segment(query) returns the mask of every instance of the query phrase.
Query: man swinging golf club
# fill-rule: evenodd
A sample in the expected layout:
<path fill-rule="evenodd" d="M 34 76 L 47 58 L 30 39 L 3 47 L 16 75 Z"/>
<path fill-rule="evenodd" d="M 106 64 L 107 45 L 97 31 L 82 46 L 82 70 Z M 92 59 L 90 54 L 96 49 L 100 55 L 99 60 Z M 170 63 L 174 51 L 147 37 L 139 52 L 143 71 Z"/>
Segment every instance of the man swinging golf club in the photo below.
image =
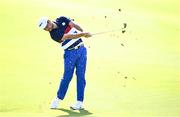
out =
<path fill-rule="evenodd" d="M 73 75 L 74 71 L 75 67 L 76 68 L 77 82 L 77 102 L 70 107 L 70 108 L 74 110 L 78 110 L 83 109 L 84 92 L 86 83 L 85 76 L 86 67 L 87 55 L 87 51 L 84 45 L 81 37 L 83 37 L 87 38 L 93 36 L 88 32 L 83 32 L 83 30 L 80 26 L 69 19 L 66 17 L 62 16 L 60 17 L 59 17 L 54 21 L 49 20 L 47 17 L 41 17 L 38 23 L 38 26 L 42 29 L 49 32 L 52 39 L 57 42 L 62 43 L 61 45 L 64 51 L 64 72 L 63 77 L 61 80 L 59 88 L 57 92 L 57 96 L 52 102 L 50 106 L 51 109 L 56 109 L 61 101 L 63 100 L 66 94 L 68 87 Z"/>

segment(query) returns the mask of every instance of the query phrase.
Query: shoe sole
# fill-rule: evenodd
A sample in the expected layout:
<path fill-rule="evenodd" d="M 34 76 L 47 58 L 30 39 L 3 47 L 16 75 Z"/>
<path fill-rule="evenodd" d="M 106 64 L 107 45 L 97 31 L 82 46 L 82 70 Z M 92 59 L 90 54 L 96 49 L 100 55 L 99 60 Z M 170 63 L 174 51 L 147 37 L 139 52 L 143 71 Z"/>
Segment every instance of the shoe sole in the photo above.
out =
<path fill-rule="evenodd" d="M 72 107 L 70 107 L 70 109 L 75 110 L 84 110 L 84 108 L 76 109 Z"/>
<path fill-rule="evenodd" d="M 57 108 L 49 108 L 53 110 L 59 109 Z"/>

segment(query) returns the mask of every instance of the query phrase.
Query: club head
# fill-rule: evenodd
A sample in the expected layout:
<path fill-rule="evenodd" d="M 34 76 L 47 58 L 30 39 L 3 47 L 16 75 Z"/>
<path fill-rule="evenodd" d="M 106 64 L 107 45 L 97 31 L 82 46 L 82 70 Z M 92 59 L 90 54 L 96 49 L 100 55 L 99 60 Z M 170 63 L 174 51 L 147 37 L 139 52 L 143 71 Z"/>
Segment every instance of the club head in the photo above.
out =
<path fill-rule="evenodd" d="M 123 25 L 124 27 L 122 28 L 126 28 L 127 27 L 127 23 L 123 23 Z"/>
<path fill-rule="evenodd" d="M 123 30 L 122 29 L 122 33 L 125 33 L 127 31 Z"/>

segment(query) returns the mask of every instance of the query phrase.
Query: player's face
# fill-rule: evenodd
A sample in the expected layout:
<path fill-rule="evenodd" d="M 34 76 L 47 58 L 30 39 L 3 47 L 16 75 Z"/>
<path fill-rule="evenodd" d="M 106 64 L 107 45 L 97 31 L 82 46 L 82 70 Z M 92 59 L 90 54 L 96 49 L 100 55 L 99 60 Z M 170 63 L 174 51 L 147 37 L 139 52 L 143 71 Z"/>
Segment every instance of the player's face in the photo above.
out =
<path fill-rule="evenodd" d="M 47 25 L 44 29 L 44 30 L 49 31 L 51 31 L 53 28 L 53 24 L 49 19 L 47 22 Z"/>

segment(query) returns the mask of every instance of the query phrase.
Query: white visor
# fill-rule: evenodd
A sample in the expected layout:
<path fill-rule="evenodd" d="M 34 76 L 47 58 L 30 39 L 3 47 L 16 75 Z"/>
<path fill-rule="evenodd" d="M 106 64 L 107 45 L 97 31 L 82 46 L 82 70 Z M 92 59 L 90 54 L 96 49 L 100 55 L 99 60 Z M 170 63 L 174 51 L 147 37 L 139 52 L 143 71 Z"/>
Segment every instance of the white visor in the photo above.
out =
<path fill-rule="evenodd" d="M 48 17 L 41 17 L 38 22 L 38 26 L 42 29 L 44 29 L 47 25 Z"/>

